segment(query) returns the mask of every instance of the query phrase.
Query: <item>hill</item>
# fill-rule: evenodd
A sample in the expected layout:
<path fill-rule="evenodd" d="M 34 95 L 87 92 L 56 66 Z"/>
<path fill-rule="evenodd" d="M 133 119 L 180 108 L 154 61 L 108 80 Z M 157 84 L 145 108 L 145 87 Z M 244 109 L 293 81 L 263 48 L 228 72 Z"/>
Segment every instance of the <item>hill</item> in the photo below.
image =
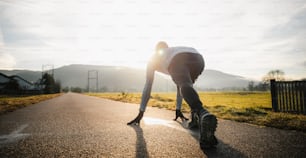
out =
<path fill-rule="evenodd" d="M 98 70 L 98 85 L 100 90 L 109 91 L 142 91 L 145 81 L 145 70 L 141 69 L 125 67 L 111 66 L 83 65 L 69 65 L 54 69 L 54 74 L 55 80 L 61 82 L 62 87 L 76 87 L 87 88 L 88 82 L 88 70 Z M 244 88 L 248 86 L 249 80 L 240 76 L 224 73 L 220 71 L 214 70 L 205 70 L 196 82 L 195 87 L 202 90 L 213 89 Z M 159 73 L 156 73 L 153 85 L 153 91 L 175 91 L 176 88 L 172 81 L 170 77 L 163 75 Z M 35 82 L 40 78 L 42 73 L 40 71 L 18 70 L 0 70 L 0 72 L 10 76 L 13 75 L 18 75 L 31 82 Z M 96 79 L 90 79 L 90 88 L 95 90 L 96 83 Z M 90 73 L 90 78 L 96 78 L 96 75 L 94 73 Z"/>

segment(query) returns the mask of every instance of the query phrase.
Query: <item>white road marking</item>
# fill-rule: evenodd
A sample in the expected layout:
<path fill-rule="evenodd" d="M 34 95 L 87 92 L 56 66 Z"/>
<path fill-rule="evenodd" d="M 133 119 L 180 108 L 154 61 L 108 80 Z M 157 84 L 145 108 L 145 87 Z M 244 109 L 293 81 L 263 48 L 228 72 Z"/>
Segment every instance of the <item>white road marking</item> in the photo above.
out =
<path fill-rule="evenodd" d="M 29 124 L 25 124 L 23 125 L 22 125 L 14 131 L 7 135 L 4 135 L 0 136 L 0 144 L 4 144 L 11 143 L 15 142 L 21 139 L 23 139 L 29 136 L 31 134 L 21 133 L 28 125 Z"/>

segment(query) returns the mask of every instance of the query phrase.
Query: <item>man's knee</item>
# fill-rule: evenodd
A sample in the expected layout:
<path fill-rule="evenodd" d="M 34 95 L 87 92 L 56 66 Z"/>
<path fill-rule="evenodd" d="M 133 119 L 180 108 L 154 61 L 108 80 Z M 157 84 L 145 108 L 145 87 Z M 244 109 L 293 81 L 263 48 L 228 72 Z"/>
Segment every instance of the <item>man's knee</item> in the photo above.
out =
<path fill-rule="evenodd" d="M 184 95 L 185 94 L 186 96 L 186 93 L 190 93 L 190 91 L 193 91 L 193 87 L 192 83 L 183 83 L 185 84 L 181 84 L 180 87 L 181 94 Z"/>

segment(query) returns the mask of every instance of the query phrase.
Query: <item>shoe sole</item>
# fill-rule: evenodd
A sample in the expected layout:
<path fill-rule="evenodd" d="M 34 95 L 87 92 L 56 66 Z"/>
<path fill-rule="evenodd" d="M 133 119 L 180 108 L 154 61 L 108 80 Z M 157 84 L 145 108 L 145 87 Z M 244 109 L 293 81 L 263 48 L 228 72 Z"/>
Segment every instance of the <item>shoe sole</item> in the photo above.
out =
<path fill-rule="evenodd" d="M 201 117 L 200 135 L 200 144 L 201 148 L 208 148 L 213 147 L 218 144 L 217 140 L 214 134 L 216 130 L 217 126 L 217 119 L 214 115 L 210 114 L 206 114 L 208 115 Z"/>
<path fill-rule="evenodd" d="M 195 114 L 191 114 L 191 122 L 189 122 L 188 127 L 190 129 L 197 129 L 199 127 L 199 123 L 198 123 L 199 121 L 199 117 L 196 115 Z"/>

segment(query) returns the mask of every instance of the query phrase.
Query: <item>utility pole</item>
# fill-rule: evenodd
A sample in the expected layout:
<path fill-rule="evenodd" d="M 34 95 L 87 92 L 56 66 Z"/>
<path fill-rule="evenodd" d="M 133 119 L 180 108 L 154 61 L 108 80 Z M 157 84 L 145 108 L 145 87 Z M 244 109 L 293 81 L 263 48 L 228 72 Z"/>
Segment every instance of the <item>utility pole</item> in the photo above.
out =
<path fill-rule="evenodd" d="M 90 84 L 92 80 L 95 80 L 95 90 L 97 93 L 99 89 L 97 88 L 99 87 L 98 84 L 98 71 L 96 70 L 89 70 L 88 73 L 88 85 L 87 89 L 89 93 L 90 91 Z"/>
<path fill-rule="evenodd" d="M 45 64 L 47 65 L 42 65 L 42 75 L 43 77 L 44 73 L 48 73 L 49 74 L 53 77 L 54 77 L 54 65 L 52 64 Z"/>

